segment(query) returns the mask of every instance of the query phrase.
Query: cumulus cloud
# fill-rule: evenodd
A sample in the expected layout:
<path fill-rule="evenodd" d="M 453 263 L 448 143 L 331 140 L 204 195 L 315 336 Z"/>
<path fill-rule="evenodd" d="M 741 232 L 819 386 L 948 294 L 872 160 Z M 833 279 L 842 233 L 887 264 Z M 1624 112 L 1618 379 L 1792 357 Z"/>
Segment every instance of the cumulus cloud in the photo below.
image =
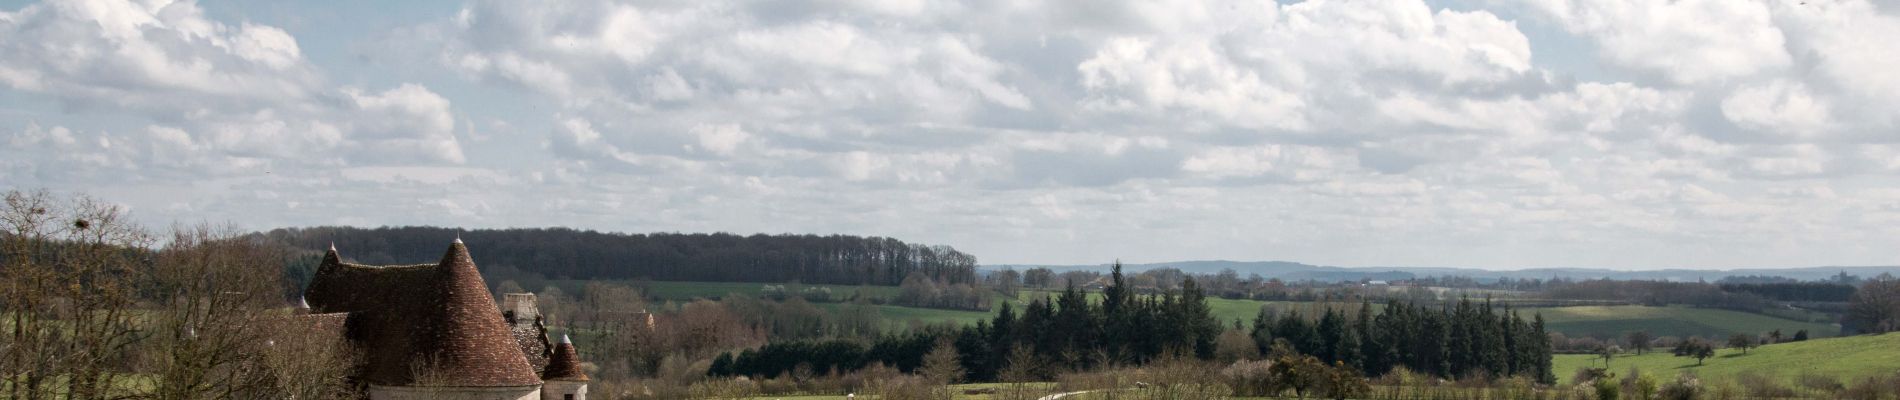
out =
<path fill-rule="evenodd" d="M 0 19 L 0 51 L 8 55 L 0 60 L 0 81 L 13 89 L 40 93 L 80 108 L 121 107 L 152 112 L 183 112 L 257 102 L 272 103 L 293 102 L 311 97 L 318 78 L 305 61 L 296 40 L 279 28 L 244 23 L 234 26 L 209 20 L 194 2 L 51 1 L 29 5 Z"/>
<path fill-rule="evenodd" d="M 176 215 L 207 210 L 260 213 L 279 223 L 566 225 L 615 230 L 861 233 L 956 245 L 998 262 L 1092 262 L 1115 255 L 1141 261 L 1193 258 L 1284 259 L 1343 264 L 1594 265 L 1629 266 L 1887 262 L 1881 225 L 1900 221 L 1899 184 L 1896 45 L 1870 38 L 1900 35 L 1900 16 L 1868 1 L 1548 0 L 1444 5 L 1426 1 L 1134 1 L 1109 4 L 909 1 L 768 3 L 472 0 L 386 32 L 348 34 L 356 29 L 283 29 L 252 19 L 219 20 L 192 2 L 117 3 L 46 0 L 0 16 L 0 115 L 5 177 L 27 182 L 217 182 L 225 191 L 154 198 L 146 205 Z M 317 66 L 353 65 L 316 46 L 338 40 L 371 67 L 328 70 Z M 344 36 L 303 46 L 293 32 Z M 8 97 L 59 104 L 54 107 L 3 103 Z M 286 193 L 326 193 L 289 205 Z M 261 169 L 290 177 L 253 179 Z"/>
<path fill-rule="evenodd" d="M 6 13 L 0 24 L 0 82 L 11 90 L 62 103 L 79 116 L 127 121 L 84 130 L 98 138 L 80 143 L 34 142 L 16 146 L 9 152 L 45 165 L 58 165 L 74 155 L 99 162 L 82 163 L 89 171 L 44 169 L 39 172 L 61 176 L 84 175 L 104 182 L 149 179 L 143 173 L 174 176 L 254 174 L 273 168 L 309 168 L 355 163 L 375 164 L 460 163 L 466 160 L 456 136 L 450 101 L 419 85 L 405 84 L 380 92 L 351 87 L 328 87 L 321 71 L 305 58 L 296 38 L 280 28 L 248 22 L 232 24 L 214 20 L 192 1 L 127 2 L 51 0 Z M 35 136 L 34 132 L 77 131 L 64 125 L 46 128 L 28 120 L 16 135 Z"/>
<path fill-rule="evenodd" d="M 1785 49 L 1786 39 L 1781 29 L 1774 24 L 1768 1 L 1689 0 L 1685 1 L 1603 0 L 1542 0 L 1524 3 L 1567 30 L 1594 39 L 1605 59 L 1618 65 L 1660 75 L 1675 83 L 1695 84 L 1739 78 L 1788 66 L 1792 59 Z"/>

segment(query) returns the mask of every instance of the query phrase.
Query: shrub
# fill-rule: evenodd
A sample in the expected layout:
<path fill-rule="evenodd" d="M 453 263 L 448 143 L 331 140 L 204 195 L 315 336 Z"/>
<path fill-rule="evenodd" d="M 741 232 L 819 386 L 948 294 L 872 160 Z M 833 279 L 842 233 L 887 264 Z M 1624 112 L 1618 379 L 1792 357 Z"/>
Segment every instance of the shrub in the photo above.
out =
<path fill-rule="evenodd" d="M 1812 390 L 1829 393 L 1835 393 L 1845 389 L 1845 386 L 1839 381 L 1833 377 L 1810 373 L 1803 373 L 1797 379 L 1797 384 L 1802 387 Z"/>
<path fill-rule="evenodd" d="M 872 390 L 880 400 L 948 400 L 953 398 L 953 393 L 949 390 L 948 386 L 937 384 L 926 378 L 909 375 L 905 375 L 878 382 Z"/>
<path fill-rule="evenodd" d="M 1856 381 L 1840 393 L 1838 397 L 1843 399 L 1866 400 L 1876 400 L 1889 398 L 1896 393 L 1900 393 L 1900 375 L 1891 377 L 1866 377 Z"/>
<path fill-rule="evenodd" d="M 690 386 L 687 391 L 691 398 L 702 399 L 743 399 L 758 396 L 759 392 L 758 385 L 745 378 L 735 379 L 715 379 L 698 382 Z"/>
<path fill-rule="evenodd" d="M 1663 400 L 1697 400 L 1701 398 L 1703 390 L 1699 379 L 1692 374 L 1686 373 L 1678 376 L 1676 380 L 1665 385 L 1661 389 L 1659 393 L 1659 398 Z"/>
<path fill-rule="evenodd" d="M 1594 390 L 1596 400 L 1619 400 L 1620 386 L 1611 379 L 1599 379 L 1590 384 Z"/>
<path fill-rule="evenodd" d="M 1752 398 L 1780 398 L 1795 397 L 1795 391 L 1779 384 L 1777 380 L 1754 373 L 1743 373 L 1736 376 L 1737 381 L 1741 382 L 1748 396 Z"/>
<path fill-rule="evenodd" d="M 1581 383 L 1585 383 L 1592 382 L 1613 376 L 1604 368 L 1598 368 L 1586 367 L 1577 369 L 1573 377 L 1572 382 Z"/>
<path fill-rule="evenodd" d="M 1270 395 L 1272 384 L 1270 370 L 1271 362 L 1263 360 L 1241 360 L 1235 362 L 1222 370 L 1221 375 L 1229 387 L 1233 389 L 1235 395 L 1260 397 Z"/>
<path fill-rule="evenodd" d="M 1658 389 L 1658 385 L 1654 378 L 1643 374 L 1636 368 L 1632 367 L 1621 381 L 1620 384 L 1622 390 L 1630 400 L 1653 400 L 1656 396 Z"/>

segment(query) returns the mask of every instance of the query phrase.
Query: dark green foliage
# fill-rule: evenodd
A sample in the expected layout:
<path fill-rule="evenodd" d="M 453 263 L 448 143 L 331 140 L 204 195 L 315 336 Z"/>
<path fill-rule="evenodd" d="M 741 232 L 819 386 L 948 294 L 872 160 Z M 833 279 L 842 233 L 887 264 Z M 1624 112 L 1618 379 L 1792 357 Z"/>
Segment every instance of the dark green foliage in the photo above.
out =
<path fill-rule="evenodd" d="M 1742 350 L 1743 354 L 1746 354 L 1749 349 L 1756 346 L 1755 338 L 1751 335 L 1745 334 L 1734 334 L 1728 340 L 1728 345 L 1734 348 L 1738 348 Z"/>
<path fill-rule="evenodd" d="M 730 353 L 722 353 L 715 358 L 708 371 L 708 376 L 720 377 L 732 375 L 732 368 L 733 358 Z"/>
<path fill-rule="evenodd" d="M 1374 316 L 1369 304 L 1362 304 L 1357 316 L 1349 318 L 1344 314 L 1328 309 L 1313 322 L 1296 311 L 1276 317 L 1264 310 L 1255 320 L 1251 334 L 1262 353 L 1273 354 L 1276 346 L 1285 346 L 1284 350 L 1313 356 L 1322 363 L 1344 365 L 1370 376 L 1382 375 L 1397 366 L 1442 377 L 1453 378 L 1477 374 L 1492 376 L 1526 376 L 1541 382 L 1555 382 L 1551 368 L 1551 346 L 1540 314 L 1528 322 L 1509 310 L 1494 312 L 1489 304 L 1477 304 L 1467 300 L 1454 307 L 1436 309 L 1390 301 L 1379 315 Z"/>
<path fill-rule="evenodd" d="M 1714 345 L 1708 341 L 1701 338 L 1690 338 L 1679 343 L 1672 352 L 1675 356 L 1682 357 L 1692 357 L 1697 359 L 1699 366 L 1705 359 L 1714 356 Z"/>
<path fill-rule="evenodd" d="M 866 348 L 862 341 L 849 339 L 774 342 L 754 351 L 743 352 L 731 362 L 730 375 L 772 377 L 792 370 L 802 363 L 810 365 L 812 371 L 851 370 L 877 362 L 908 372 L 915 370 L 940 339 L 953 343 L 966 378 L 972 381 L 994 381 L 1007 363 L 1006 357 L 1017 349 L 1029 349 L 1036 364 L 1055 370 L 1087 369 L 1109 363 L 1145 363 L 1171 353 L 1211 359 L 1214 340 L 1220 333 L 1220 323 L 1214 319 L 1198 284 L 1191 278 L 1183 281 L 1181 291 L 1151 296 L 1135 296 L 1120 290 L 1102 304 L 1093 304 L 1081 290 L 1071 287 L 1053 299 L 1033 299 L 1018 317 L 1013 306 L 1005 303 L 994 318 L 970 327 L 957 328 L 937 327 L 878 338 Z M 1119 278 L 1109 288 L 1121 288 Z"/>
<path fill-rule="evenodd" d="M 559 228 L 536 229 L 467 230 L 430 227 L 388 227 L 371 229 L 344 227 L 277 229 L 262 235 L 303 249 L 320 252 L 334 242 L 349 261 L 371 264 L 403 264 L 439 260 L 442 244 L 459 236 L 471 249 L 478 249 L 484 276 L 491 282 L 515 279 L 531 290 L 538 289 L 537 280 L 558 279 L 755 282 L 801 282 L 805 283 L 897 285 L 914 272 L 943 285 L 975 284 L 975 257 L 948 247 L 912 244 L 889 238 L 834 235 L 758 235 L 657 233 L 653 234 L 620 234 Z"/>
<path fill-rule="evenodd" d="M 1750 283 L 1720 284 L 1722 291 L 1733 292 L 1750 293 L 1774 300 L 1785 301 L 1843 302 L 1850 300 L 1856 290 L 1855 286 L 1829 282 L 1779 282 L 1775 283 Z"/>

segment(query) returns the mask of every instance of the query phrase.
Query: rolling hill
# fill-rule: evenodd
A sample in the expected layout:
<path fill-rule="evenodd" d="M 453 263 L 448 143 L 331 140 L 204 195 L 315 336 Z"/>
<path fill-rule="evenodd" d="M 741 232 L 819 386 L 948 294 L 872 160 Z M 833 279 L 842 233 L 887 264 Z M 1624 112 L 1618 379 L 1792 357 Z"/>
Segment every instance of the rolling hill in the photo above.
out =
<path fill-rule="evenodd" d="M 1285 261 L 1236 261 L 1214 260 L 1168 262 L 1124 265 L 1125 270 L 1135 272 L 1161 268 L 1176 268 L 1185 272 L 1206 274 L 1217 273 L 1225 269 L 1232 269 L 1242 275 L 1257 274 L 1267 278 L 1298 281 L 1307 280 L 1327 281 L 1400 280 L 1418 277 L 1461 276 L 1482 280 L 1507 279 L 1549 279 L 1558 277 L 1572 279 L 1660 280 L 1677 281 L 1717 280 L 1727 276 L 1748 275 L 1777 276 L 1806 281 L 1826 279 L 1842 273 L 1869 278 L 1884 273 L 1900 274 L 1900 266 L 1827 266 L 1784 268 L 1700 269 L 1675 268 L 1652 270 L 1623 270 L 1596 268 L 1535 268 L 1507 270 L 1449 267 L 1346 267 L 1316 265 Z M 1078 265 L 995 264 L 979 266 L 980 270 L 993 271 L 1008 268 L 1019 270 L 1034 268 L 1049 268 L 1056 271 L 1085 270 L 1107 272 L 1108 264 Z"/>
<path fill-rule="evenodd" d="M 1900 373 L 1900 351 L 1892 351 L 1900 346 L 1900 332 L 1880 335 L 1853 336 L 1768 345 L 1749 350 L 1746 354 L 1737 349 L 1722 349 L 1699 366 L 1694 358 L 1672 356 L 1665 348 L 1642 355 L 1626 354 L 1613 358 L 1609 365 L 1610 370 L 1620 375 L 1627 374 L 1631 367 L 1661 379 L 1671 379 L 1682 372 L 1692 372 L 1706 380 L 1735 380 L 1750 374 L 1790 383 L 1803 374 L 1831 376 L 1844 382 L 1862 377 Z M 1560 354 L 1552 362 L 1560 382 L 1569 382 L 1577 369 L 1587 367 L 1603 367 L 1603 360 L 1592 355 Z"/>

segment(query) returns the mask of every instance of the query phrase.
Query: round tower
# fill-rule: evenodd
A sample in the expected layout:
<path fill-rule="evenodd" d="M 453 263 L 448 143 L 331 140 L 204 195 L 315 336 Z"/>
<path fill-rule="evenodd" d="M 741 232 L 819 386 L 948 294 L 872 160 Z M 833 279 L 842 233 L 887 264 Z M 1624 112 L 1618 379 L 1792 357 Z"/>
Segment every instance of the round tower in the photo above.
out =
<path fill-rule="evenodd" d="M 541 400 L 585 400 L 586 396 L 588 378 L 582 369 L 578 354 L 569 337 L 564 334 L 555 348 L 548 364 L 541 377 L 545 383 L 541 392 Z"/>

